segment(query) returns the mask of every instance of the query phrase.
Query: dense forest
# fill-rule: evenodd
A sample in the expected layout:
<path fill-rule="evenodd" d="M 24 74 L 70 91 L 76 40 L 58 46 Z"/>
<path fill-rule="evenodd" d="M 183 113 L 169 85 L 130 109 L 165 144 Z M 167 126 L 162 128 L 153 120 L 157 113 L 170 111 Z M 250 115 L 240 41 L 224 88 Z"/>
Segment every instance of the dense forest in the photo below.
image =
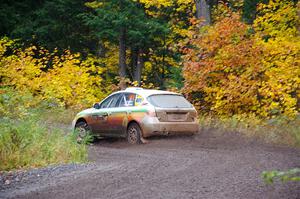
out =
<path fill-rule="evenodd" d="M 218 1 L 214 0 L 159 0 L 155 1 L 143 0 L 114 0 L 92 1 L 68 0 L 47 0 L 27 1 L 3 1 L 1 5 L 0 31 L 1 37 L 1 85 L 30 89 L 33 94 L 57 98 L 61 102 L 71 106 L 80 103 L 82 98 L 94 100 L 116 89 L 130 85 L 173 90 L 180 90 L 199 106 L 199 110 L 228 116 L 237 114 L 250 113 L 264 117 L 282 114 L 295 117 L 299 109 L 299 5 L 297 1 L 237 0 Z M 22 68 L 15 67 L 24 61 L 28 64 Z M 52 86 L 43 84 L 48 81 L 54 81 Z M 76 73 L 84 73 L 78 79 Z"/>
<path fill-rule="evenodd" d="M 4 120 L 0 122 L 1 127 L 7 127 L 8 136 L 11 131 L 7 124 L 15 125 L 14 121 L 26 118 L 33 109 L 41 106 L 46 109 L 58 107 L 68 110 L 76 110 L 86 107 L 90 107 L 93 103 L 101 100 L 113 91 L 123 89 L 128 86 L 140 86 L 146 88 L 156 88 L 181 92 L 195 105 L 205 124 L 209 123 L 206 118 L 230 119 L 236 128 L 238 122 L 247 122 L 242 126 L 248 129 L 249 123 L 275 129 L 280 126 L 286 129 L 291 128 L 289 132 L 276 130 L 279 138 L 286 137 L 288 143 L 300 145 L 299 127 L 300 93 L 300 3 L 296 0 L 100 0 L 96 1 L 74 0 L 2 0 L 0 6 L 0 113 Z M 19 115 L 10 114 L 17 110 Z"/>

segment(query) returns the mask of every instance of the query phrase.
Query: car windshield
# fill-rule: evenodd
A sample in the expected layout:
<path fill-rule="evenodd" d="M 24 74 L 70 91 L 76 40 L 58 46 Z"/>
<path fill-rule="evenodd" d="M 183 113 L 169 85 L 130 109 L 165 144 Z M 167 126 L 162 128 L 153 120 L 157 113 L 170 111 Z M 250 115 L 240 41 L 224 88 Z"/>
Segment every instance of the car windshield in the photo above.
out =
<path fill-rule="evenodd" d="M 168 94 L 159 94 L 157 95 L 152 95 L 147 98 L 150 103 L 156 107 L 165 108 L 191 108 L 192 106 L 184 97 L 180 95 Z"/>

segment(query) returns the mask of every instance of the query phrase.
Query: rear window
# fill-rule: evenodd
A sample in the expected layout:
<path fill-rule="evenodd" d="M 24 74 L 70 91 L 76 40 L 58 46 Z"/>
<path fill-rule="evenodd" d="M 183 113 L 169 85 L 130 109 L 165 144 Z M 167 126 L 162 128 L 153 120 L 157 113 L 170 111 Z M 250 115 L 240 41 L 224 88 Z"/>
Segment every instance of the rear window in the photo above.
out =
<path fill-rule="evenodd" d="M 192 106 L 184 97 L 180 95 L 164 94 L 162 95 L 154 95 L 150 96 L 147 98 L 150 103 L 156 107 L 167 108 L 191 108 Z"/>

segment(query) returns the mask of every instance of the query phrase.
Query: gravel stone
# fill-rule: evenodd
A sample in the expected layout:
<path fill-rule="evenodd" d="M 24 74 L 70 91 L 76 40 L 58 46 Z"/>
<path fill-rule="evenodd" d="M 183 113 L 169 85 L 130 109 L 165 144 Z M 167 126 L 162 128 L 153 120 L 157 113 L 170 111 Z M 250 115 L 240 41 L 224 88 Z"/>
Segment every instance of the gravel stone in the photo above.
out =
<path fill-rule="evenodd" d="M 150 138 L 148 144 L 138 145 L 129 145 L 123 140 L 101 140 L 89 147 L 89 157 L 91 164 L 74 164 L 51 166 L 44 168 L 25 171 L 5 172 L 0 173 L 0 198 L 71 198 L 115 198 L 126 199 L 141 198 L 145 199 L 168 198 L 183 198 L 242 199 L 283 199 L 300 199 L 300 182 L 294 182 L 284 183 L 278 182 L 272 185 L 266 185 L 261 178 L 261 173 L 266 170 L 285 170 L 296 167 L 300 167 L 300 150 L 288 147 L 268 145 L 253 139 L 246 139 L 233 132 L 219 134 L 209 129 L 195 136 L 175 136 Z"/>

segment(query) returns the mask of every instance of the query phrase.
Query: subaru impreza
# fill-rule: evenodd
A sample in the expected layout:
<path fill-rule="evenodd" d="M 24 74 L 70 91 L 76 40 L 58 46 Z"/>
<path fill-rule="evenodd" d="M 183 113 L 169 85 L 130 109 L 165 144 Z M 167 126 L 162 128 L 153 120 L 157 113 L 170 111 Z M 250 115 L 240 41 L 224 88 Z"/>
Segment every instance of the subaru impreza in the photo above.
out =
<path fill-rule="evenodd" d="M 133 87 L 122 91 L 114 92 L 99 103 L 95 103 L 93 107 L 82 111 L 77 114 L 73 122 L 73 128 L 78 134 L 78 138 L 81 139 L 89 133 L 94 136 L 99 137 L 120 137 L 127 138 L 128 142 L 132 144 L 140 144 L 145 138 L 156 135 L 183 134 L 193 134 L 198 132 L 199 127 L 197 119 L 197 113 L 192 104 L 185 99 L 183 95 L 177 93 L 166 91 L 145 89 Z"/>

